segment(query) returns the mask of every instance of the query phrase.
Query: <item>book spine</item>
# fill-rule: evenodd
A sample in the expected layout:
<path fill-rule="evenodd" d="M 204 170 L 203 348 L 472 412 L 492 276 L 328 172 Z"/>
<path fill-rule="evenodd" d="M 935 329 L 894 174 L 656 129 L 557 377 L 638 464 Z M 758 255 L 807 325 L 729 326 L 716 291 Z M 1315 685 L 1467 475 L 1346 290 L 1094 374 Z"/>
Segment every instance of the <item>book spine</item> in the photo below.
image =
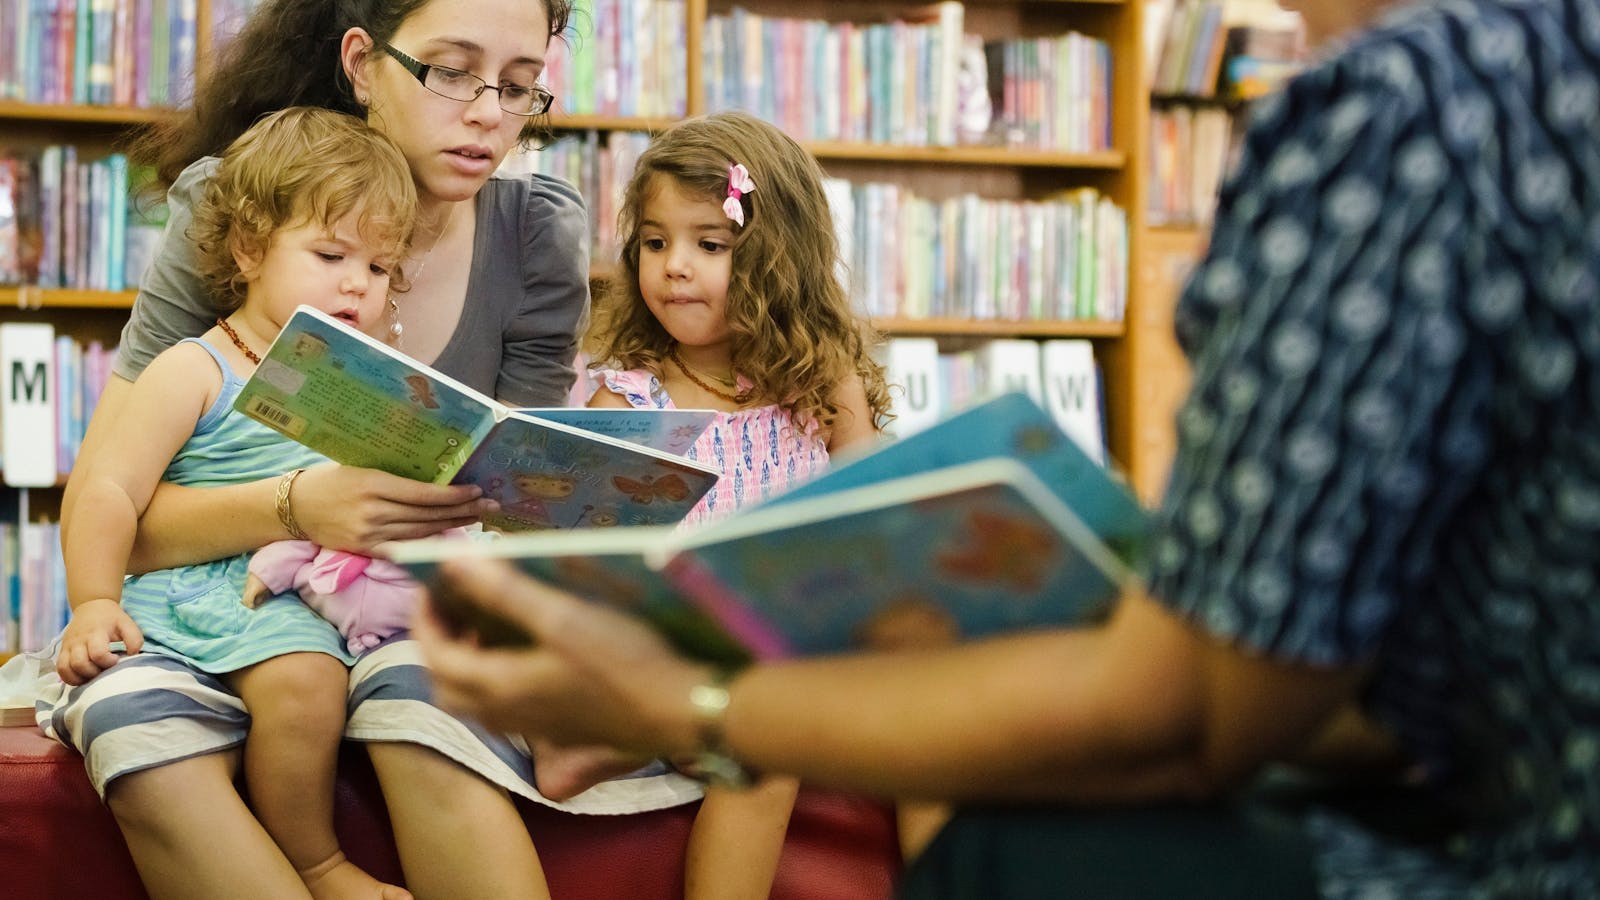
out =
<path fill-rule="evenodd" d="M 792 649 L 784 637 L 756 614 L 735 594 L 727 589 L 717 577 L 688 550 L 675 555 L 660 568 L 663 576 L 701 610 L 720 624 L 730 636 L 743 645 L 758 659 L 784 658 L 792 655 Z"/>

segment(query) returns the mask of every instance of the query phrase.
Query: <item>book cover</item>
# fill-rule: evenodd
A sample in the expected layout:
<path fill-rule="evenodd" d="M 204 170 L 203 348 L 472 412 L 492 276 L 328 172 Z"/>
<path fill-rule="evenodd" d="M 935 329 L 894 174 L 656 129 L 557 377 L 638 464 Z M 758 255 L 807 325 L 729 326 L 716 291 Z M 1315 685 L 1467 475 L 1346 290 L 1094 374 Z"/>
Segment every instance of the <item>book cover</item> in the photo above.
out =
<path fill-rule="evenodd" d="M 1102 614 L 1130 574 L 1079 518 L 1025 466 L 1012 459 L 993 458 L 877 483 L 791 505 L 756 507 L 699 530 L 677 531 L 655 528 L 509 536 L 493 541 L 434 539 L 385 545 L 384 552 L 426 582 L 438 560 L 462 554 L 511 559 L 521 570 L 586 598 L 612 603 L 651 622 L 679 649 L 705 659 L 770 658 L 821 655 L 859 648 L 862 634 L 878 617 L 915 608 L 947 619 L 962 638 L 1089 621 Z M 471 620 L 468 605 L 445 596 L 444 615 L 481 632 L 496 626 Z"/>
<path fill-rule="evenodd" d="M 1149 526 L 1147 514 L 1122 480 L 1112 471 L 1096 463 L 1062 430 L 1049 413 L 1023 393 L 1008 393 L 966 408 L 921 431 L 851 459 L 842 458 L 828 473 L 764 501 L 763 506 L 798 502 L 925 471 L 934 471 L 993 457 L 1013 459 L 1028 468 L 1072 510 L 1126 567 L 1133 568 L 1142 550 Z"/>
<path fill-rule="evenodd" d="M 1132 577 L 1130 552 L 1143 538 L 1144 514 L 1104 469 L 1091 463 L 1024 395 L 1010 395 L 974 408 L 922 434 L 940 434 L 938 442 L 908 439 L 859 459 L 809 484 L 850 472 L 823 490 L 797 490 L 699 529 L 626 528 L 541 535 L 513 535 L 490 541 L 433 539 L 386 544 L 382 552 L 427 580 L 438 560 L 465 555 L 509 559 L 524 570 L 582 596 L 679 625 L 669 636 L 681 649 L 711 659 L 708 647 L 729 639 L 758 659 L 850 651 L 879 617 L 910 608 L 945 617 L 963 638 L 1094 620 Z M 958 446 L 933 461 L 928 451 L 958 435 L 971 439 L 989 433 L 1014 438 L 1017 431 L 1041 432 L 1022 442 L 995 442 L 995 452 L 980 455 Z M 464 612 L 471 605 L 445 597 L 458 622 L 477 629 Z M 1058 465 L 1041 464 L 1041 453 Z"/>
<path fill-rule="evenodd" d="M 686 535 L 681 547 L 661 565 L 671 581 L 758 657 L 808 656 L 859 649 L 863 632 L 879 617 L 904 608 L 922 608 L 949 619 L 963 640 L 1009 631 L 1090 621 L 1104 611 L 1131 573 L 1057 495 L 1017 460 L 997 457 L 893 479 L 792 504 L 763 506 Z"/>
<path fill-rule="evenodd" d="M 502 504 L 501 512 L 484 524 L 508 530 L 615 524 L 650 524 L 678 522 L 713 485 L 720 473 L 683 457 L 513 410 L 312 308 L 301 306 L 290 319 L 240 393 L 235 409 L 342 464 L 374 468 L 432 483 L 473 483 Z"/>
<path fill-rule="evenodd" d="M 508 559 L 527 574 L 583 597 L 600 598 L 647 621 L 681 651 L 693 657 L 726 665 L 737 665 L 751 661 L 751 653 L 711 618 L 692 605 L 650 560 L 659 559 L 671 544 L 675 529 L 663 526 L 547 532 L 530 541 L 531 535 L 506 536 L 487 541 L 457 538 L 439 538 L 389 543 L 381 550 L 429 588 L 434 605 L 449 622 L 472 631 L 487 645 L 513 645 L 527 642 L 528 636 L 511 624 L 495 618 L 456 598 L 434 575 L 438 561 L 463 554 Z"/>

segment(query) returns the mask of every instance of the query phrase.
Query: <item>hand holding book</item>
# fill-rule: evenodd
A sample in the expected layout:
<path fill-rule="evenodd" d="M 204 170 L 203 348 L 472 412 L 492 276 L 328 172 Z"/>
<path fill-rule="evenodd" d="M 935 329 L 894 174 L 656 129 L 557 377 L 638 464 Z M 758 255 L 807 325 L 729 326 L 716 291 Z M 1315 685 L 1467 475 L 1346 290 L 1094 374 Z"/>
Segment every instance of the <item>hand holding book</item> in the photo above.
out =
<path fill-rule="evenodd" d="M 1022 395 L 1007 395 L 855 460 L 799 488 L 700 529 L 628 528 L 511 537 L 466 547 L 438 540 L 387 544 L 385 553 L 429 583 L 439 561 L 466 554 L 510 560 L 528 574 L 573 593 L 614 605 L 653 623 L 678 650 L 722 665 L 763 658 L 837 653 L 859 647 L 862 634 L 885 609 L 921 606 L 949 617 L 962 638 L 1092 620 L 1130 579 L 1131 562 L 1141 545 L 1147 518 L 1134 499 L 1107 471 L 1087 459 L 1042 410 Z M 467 619 L 459 597 L 444 601 L 459 621 Z"/>
<path fill-rule="evenodd" d="M 715 416 L 709 411 L 514 410 L 309 307 L 300 307 L 268 350 L 235 404 L 241 412 L 345 465 L 373 468 L 427 482 L 478 485 L 501 509 L 484 523 L 508 531 L 630 524 L 668 524 L 680 521 L 721 474 L 681 455 Z"/>

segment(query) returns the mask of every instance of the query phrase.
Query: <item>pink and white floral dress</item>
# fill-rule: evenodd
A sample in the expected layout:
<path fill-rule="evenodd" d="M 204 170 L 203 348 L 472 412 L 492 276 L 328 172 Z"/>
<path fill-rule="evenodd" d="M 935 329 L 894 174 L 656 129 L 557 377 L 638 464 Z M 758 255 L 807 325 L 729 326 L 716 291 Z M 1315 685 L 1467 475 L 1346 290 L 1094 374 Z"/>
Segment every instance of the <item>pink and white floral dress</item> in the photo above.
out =
<path fill-rule="evenodd" d="M 712 489 L 686 516 L 684 524 L 723 517 L 736 509 L 782 491 L 826 471 L 829 457 L 825 442 L 817 435 L 818 427 L 801 430 L 788 412 L 775 404 L 719 414 L 686 454 L 691 459 L 718 467 L 724 473 Z M 656 375 L 648 371 L 600 369 L 596 371 L 603 388 L 622 396 L 632 407 L 642 409 L 676 409 Z M 752 384 L 740 375 L 737 388 L 745 391 Z"/>

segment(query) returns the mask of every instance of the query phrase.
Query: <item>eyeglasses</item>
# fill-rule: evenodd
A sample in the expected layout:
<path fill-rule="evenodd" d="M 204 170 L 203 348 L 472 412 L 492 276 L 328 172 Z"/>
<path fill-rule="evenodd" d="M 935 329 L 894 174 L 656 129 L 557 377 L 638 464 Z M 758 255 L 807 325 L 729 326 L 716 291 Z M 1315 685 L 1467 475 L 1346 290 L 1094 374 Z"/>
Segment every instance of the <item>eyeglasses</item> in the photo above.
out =
<path fill-rule="evenodd" d="M 447 67 L 425 64 L 384 42 L 378 42 L 378 46 L 397 61 L 430 91 L 446 98 L 462 102 L 473 102 L 487 89 L 497 91 L 499 107 L 506 112 L 521 116 L 534 116 L 547 112 L 554 100 L 553 95 L 541 86 L 509 84 L 491 85 L 471 73 Z"/>

